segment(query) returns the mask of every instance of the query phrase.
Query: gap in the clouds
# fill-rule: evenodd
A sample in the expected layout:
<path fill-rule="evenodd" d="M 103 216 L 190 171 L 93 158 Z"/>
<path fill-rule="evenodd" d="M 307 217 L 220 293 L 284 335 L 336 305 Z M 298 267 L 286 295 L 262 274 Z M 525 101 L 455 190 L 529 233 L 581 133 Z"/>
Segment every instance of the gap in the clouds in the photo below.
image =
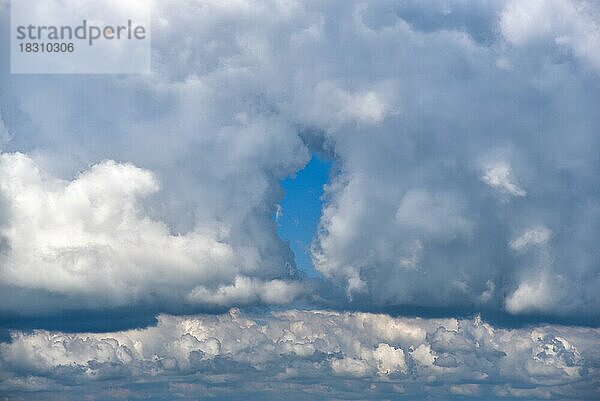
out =
<path fill-rule="evenodd" d="M 289 242 L 290 247 L 295 256 L 296 266 L 309 277 L 314 277 L 318 275 L 314 267 L 310 254 L 310 245 L 316 233 L 321 214 L 324 185 L 328 182 L 331 162 L 318 155 L 314 155 L 309 163 L 293 177 L 288 177 L 280 182 L 285 194 L 279 205 L 279 209 L 276 218 L 278 235 L 284 240 Z"/>

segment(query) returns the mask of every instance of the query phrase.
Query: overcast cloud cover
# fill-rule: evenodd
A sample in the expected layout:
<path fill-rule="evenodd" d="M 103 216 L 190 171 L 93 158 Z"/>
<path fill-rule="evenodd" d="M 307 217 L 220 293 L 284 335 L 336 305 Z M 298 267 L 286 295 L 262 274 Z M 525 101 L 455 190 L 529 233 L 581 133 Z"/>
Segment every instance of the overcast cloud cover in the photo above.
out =
<path fill-rule="evenodd" d="M 0 318 L 12 331 L 0 348 L 0 393 L 10 399 L 133 399 L 153 393 L 152 399 L 249 399 L 505 399 L 594 399 L 599 397 L 600 322 L 600 156 L 600 7 L 596 1 L 382 1 L 152 1 L 152 73 L 143 75 L 9 75 L 9 57 L 0 57 Z M 334 162 L 325 190 L 321 219 L 310 250 L 319 278 L 309 278 L 295 267 L 294 254 L 277 234 L 274 216 L 284 194 L 278 182 L 303 168 L 315 152 Z M 86 335 L 75 323 L 71 333 L 29 330 L 28 318 L 128 309 L 129 313 L 161 313 L 156 326 Z M 9 1 L 0 0 L 0 52 L 8 55 Z M 399 311 L 430 318 L 392 318 L 384 313 Z M 485 317 L 498 316 L 517 325 L 505 328 Z"/>

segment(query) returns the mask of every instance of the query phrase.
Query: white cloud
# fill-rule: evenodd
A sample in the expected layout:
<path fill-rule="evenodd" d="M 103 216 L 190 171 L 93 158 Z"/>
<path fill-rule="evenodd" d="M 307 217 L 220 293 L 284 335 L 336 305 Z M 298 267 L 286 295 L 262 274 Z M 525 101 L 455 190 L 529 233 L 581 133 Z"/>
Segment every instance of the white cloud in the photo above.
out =
<path fill-rule="evenodd" d="M 502 33 L 508 42 L 516 46 L 524 46 L 541 41 L 547 41 L 570 50 L 593 69 L 600 73 L 600 25 L 598 21 L 599 12 L 594 1 L 548 0 L 534 0 L 525 2 L 517 0 L 508 2 L 501 15 L 500 26 Z"/>
<path fill-rule="evenodd" d="M 424 366 L 433 367 L 434 361 L 435 363 L 436 358 L 434 354 L 431 349 L 431 344 L 420 344 L 415 350 L 411 352 L 411 356 L 418 362 Z"/>
<path fill-rule="evenodd" d="M 390 375 L 388 374 L 395 372 L 406 373 L 406 364 L 404 352 L 402 349 L 393 347 L 386 343 L 382 343 L 378 345 L 373 353 L 373 356 L 377 362 L 378 374 Z"/>
<path fill-rule="evenodd" d="M 525 196 L 527 192 L 516 183 L 514 181 L 512 171 L 509 165 L 504 163 L 500 163 L 488 166 L 482 179 L 486 184 L 502 193 L 509 194 L 513 196 Z"/>
<path fill-rule="evenodd" d="M 594 73 L 600 69 L 596 2 L 556 0 L 495 2 L 403 1 L 352 2 L 248 1 L 164 1 L 153 2 L 153 73 L 141 76 L 21 76 L 8 74 L 8 60 L 0 60 L 1 155 L 0 162 L 0 270 L 1 314 L 50 314 L 70 308 L 100 309 L 122 305 L 178 312 L 248 303 L 283 304 L 312 288 L 304 302 L 326 302 L 328 307 L 377 310 L 476 311 L 517 314 L 539 318 L 595 320 L 600 310 L 597 246 L 600 223 L 597 186 L 600 94 Z M 558 326 L 499 328 L 474 319 L 408 319 L 363 313 L 308 311 L 257 312 L 177 317 L 161 314 L 157 326 L 112 333 L 13 332 L 13 341 L 0 344 L 0 391 L 12 399 L 135 398 L 141 391 L 158 399 L 197 398 L 199 394 L 230 400 L 277 398 L 302 399 L 395 399 L 399 393 L 413 399 L 517 398 L 592 399 L 597 395 L 599 334 L 597 329 Z M 280 180 L 298 171 L 310 158 L 309 149 L 332 156 L 335 175 L 327 186 L 319 229 L 311 250 L 321 279 L 297 280 L 290 249 L 278 236 L 274 219 L 282 195 Z M 8 1 L 0 0 L 0 31 L 9 34 Z"/>
<path fill-rule="evenodd" d="M 552 235 L 552 231 L 548 228 L 542 225 L 537 227 L 532 228 L 524 232 L 516 238 L 512 240 L 509 244 L 511 248 L 517 251 L 521 251 L 526 249 L 531 246 L 537 245 L 541 245 L 546 244 Z"/>
<path fill-rule="evenodd" d="M 410 3 L 406 5 L 366 5 L 353 9 L 353 20 L 340 27 L 353 50 L 341 46 L 327 62 L 329 76 L 303 80 L 305 90 L 297 86 L 294 99 L 304 99 L 317 82 L 335 82 L 338 88 L 368 88 L 381 81 L 397 89 L 392 109 L 400 110 L 370 124 L 336 126 L 323 118 L 309 120 L 323 130 L 326 142 L 338 161 L 340 173 L 327 188 L 319 232 L 312 248 L 316 268 L 329 279 L 343 287 L 354 305 L 459 308 L 482 304 L 500 311 L 506 310 L 506 297 L 528 280 L 531 270 L 540 268 L 510 251 L 511 234 L 542 220 L 552 227 L 576 229 L 587 212 L 571 206 L 590 199 L 594 178 L 589 174 L 598 164 L 589 144 L 596 143 L 592 127 L 599 121 L 590 108 L 574 106 L 582 97 L 598 100 L 598 91 L 590 91 L 589 72 L 567 54 L 546 59 L 538 53 L 504 45 L 505 38 L 494 34 L 498 22 L 502 23 L 504 4 L 486 3 L 483 11 L 448 3 L 444 7 Z M 597 283 L 592 246 L 585 238 L 598 237 L 597 231 L 588 226 L 587 234 L 568 236 L 553 234 L 554 261 L 547 271 L 563 277 L 560 285 L 549 286 L 544 310 L 562 315 L 597 315 L 600 299 L 592 294 L 591 283 Z M 303 102 L 296 109 L 307 110 L 322 99 Z M 501 195 L 502 203 L 489 196 L 490 190 Z M 343 61 L 354 56 L 355 62 L 350 68 Z M 544 19 L 532 26 L 543 28 Z M 320 46 L 328 36 L 320 36 Z"/>
<path fill-rule="evenodd" d="M 367 376 L 372 374 L 372 368 L 365 360 L 352 358 L 344 358 L 342 359 L 336 359 L 331 361 L 331 365 L 332 369 L 335 373 L 340 375 L 357 376 Z"/>
<path fill-rule="evenodd" d="M 183 302 L 182 297 L 189 293 L 188 300 L 208 305 L 246 304 L 259 301 L 281 303 L 290 302 L 300 291 L 300 285 L 272 279 L 261 275 L 259 252 L 251 247 L 235 247 L 229 244 L 226 229 L 201 229 L 178 235 L 172 234 L 164 223 L 150 217 L 144 207 L 143 200 L 160 189 L 157 179 L 151 172 L 126 164 L 104 161 L 81 173 L 71 182 L 48 176 L 31 158 L 19 153 L 0 155 L 0 188 L 8 214 L 5 224 L 0 229 L 0 235 L 10 247 L 2 256 L 3 269 L 0 279 L 2 285 L 72 296 L 64 307 L 82 307 L 115 306 L 149 301 L 148 297 L 157 297 L 164 302 Z M 242 274 L 256 274 L 256 278 L 249 279 Z"/>
<path fill-rule="evenodd" d="M 216 290 L 210 290 L 204 287 L 195 287 L 189 294 L 187 298 L 190 302 L 221 305 L 244 304 L 252 303 L 259 301 L 270 304 L 283 304 L 288 303 L 298 295 L 302 289 L 300 283 L 291 283 L 280 280 L 263 281 L 248 277 L 240 276 L 236 276 L 232 285 L 220 287 Z"/>
<path fill-rule="evenodd" d="M 151 246 L 148 277 L 82 275 L 64 268 L 68 255 L 63 251 L 62 283 L 49 277 L 22 278 L 31 289 L 35 281 L 59 290 L 56 297 L 40 299 L 37 290 L 21 291 L 5 309 L 37 311 L 62 304 L 79 305 L 87 283 L 97 280 L 107 291 L 96 295 L 109 301 L 95 303 L 92 296 L 84 307 L 122 302 L 129 297 L 178 298 L 167 304 L 175 309 L 185 300 L 201 303 L 190 294 L 194 291 L 221 303 L 228 299 L 266 299 L 245 291 L 296 275 L 289 247 L 278 237 L 273 216 L 281 199 L 280 180 L 297 171 L 309 160 L 309 149 L 326 152 L 335 160 L 335 176 L 327 187 L 319 232 L 312 246 L 316 267 L 333 287 L 323 292 L 332 298 L 345 292 L 354 307 L 383 308 L 394 306 L 477 310 L 481 306 L 503 312 L 507 298 L 540 266 L 527 260 L 533 252 L 511 252 L 512 234 L 541 221 L 553 228 L 551 273 L 561 281 L 550 286 L 554 301 L 548 313 L 577 318 L 599 315 L 597 245 L 598 234 L 597 159 L 600 93 L 588 66 L 596 65 L 597 7 L 594 2 L 448 2 L 435 0 L 395 2 L 189 2 L 162 1 L 153 3 L 153 73 L 141 76 L 40 76 L 32 79 L 1 73 L 0 82 L 2 117 L 12 137 L 3 148 L 6 152 L 20 151 L 65 186 L 80 172 L 105 160 L 116 160 L 150 172 L 162 190 L 123 197 L 142 213 L 131 215 L 129 228 L 140 239 L 139 254 L 106 252 L 111 247 L 121 250 L 134 238 L 104 238 L 109 248 L 86 248 L 86 259 L 77 259 L 84 267 L 100 257 L 99 272 L 123 258 L 141 267 L 145 241 L 152 239 L 179 249 L 180 259 L 164 255 Z M 173 263 L 188 273 L 178 276 L 162 267 Z M 493 190 L 513 199 L 503 203 L 489 193 Z M 499 148 L 511 150 L 492 159 L 484 158 Z M 216 268 L 183 269 L 198 263 Z M 329 300 L 333 306 L 346 305 L 347 300 Z M 1 200 L 0 222 L 8 216 Z M 190 245 L 196 240 L 203 243 L 203 251 Z M 126 215 L 117 201 L 118 219 Z M 276 293 L 292 295 L 296 291 L 278 289 Z M 8 21 L 7 8 L 2 8 L 2 21 Z M 51 239 L 33 242 L 29 250 Z M 49 255 L 41 247 L 34 255 Z M 138 232 L 149 225 L 153 233 Z M 13 280 L 25 273 L 12 271 Z M 274 303 L 288 296 L 273 296 Z"/>
<path fill-rule="evenodd" d="M 558 388 L 562 397 L 579 399 L 592 391 L 594 368 L 584 363 L 598 363 L 593 345 L 600 337 L 598 329 L 541 327 L 522 329 L 495 328 L 479 320 L 393 318 L 375 314 L 288 310 L 257 318 L 232 310 L 228 315 L 179 317 L 160 315 L 157 327 L 110 333 L 62 333 L 37 330 L 31 333 L 13 332 L 11 343 L 0 344 L 1 375 L 10 379 L 0 382 L 3 391 L 7 391 L 16 383 L 30 382 L 39 392 L 69 383 L 72 395 L 128 378 L 154 377 L 154 381 L 179 382 L 179 390 L 186 390 L 184 383 L 206 386 L 204 396 L 221 394 L 223 387 L 211 385 L 212 366 L 219 368 L 213 373 L 226 379 L 243 395 L 268 377 L 275 388 L 293 378 L 318 377 L 325 387 L 311 389 L 310 381 L 298 381 L 296 391 L 312 391 L 314 397 L 337 396 L 352 388 L 346 377 L 352 377 L 354 382 L 387 384 L 411 396 L 422 393 L 426 386 L 433 384 L 447 392 L 467 397 L 480 397 L 491 392 L 510 393 L 505 387 L 497 388 L 498 381 L 510 387 L 553 392 Z M 442 361 L 452 358 L 457 362 L 453 367 L 444 367 Z M 371 397 L 386 396 L 385 386 L 380 394 L 375 386 Z M 395 327 L 393 339 L 387 334 L 390 323 Z M 425 334 L 414 337 L 415 331 Z M 285 370 L 285 376 L 275 375 Z"/>
<path fill-rule="evenodd" d="M 552 280 L 549 276 L 550 272 L 540 272 L 522 280 L 514 292 L 507 296 L 506 301 L 506 308 L 510 313 L 517 314 L 521 313 L 550 312 L 557 305 L 556 290 L 552 284 Z"/>

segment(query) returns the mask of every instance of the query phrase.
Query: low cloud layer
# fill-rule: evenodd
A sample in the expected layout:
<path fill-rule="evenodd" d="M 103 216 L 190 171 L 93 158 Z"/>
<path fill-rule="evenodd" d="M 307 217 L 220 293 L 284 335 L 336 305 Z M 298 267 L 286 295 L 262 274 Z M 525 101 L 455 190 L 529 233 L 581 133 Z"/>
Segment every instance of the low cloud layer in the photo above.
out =
<path fill-rule="evenodd" d="M 247 315 L 233 309 L 229 314 L 210 316 L 203 315 L 184 317 L 160 316 L 156 327 L 112 333 L 80 334 L 40 331 L 29 333 L 13 332 L 11 344 L 1 344 L 0 374 L 3 379 L 0 389 L 12 399 L 29 398 L 52 399 L 52 390 L 63 389 L 62 399 L 77 399 L 85 393 L 88 400 L 134 399 L 140 388 L 144 388 L 150 399 L 192 399 L 199 395 L 221 399 L 243 399 L 261 392 L 261 399 L 325 399 L 347 398 L 359 391 L 367 399 L 422 398 L 423 393 L 446 399 L 552 399 L 592 400 L 600 390 L 597 371 L 600 360 L 596 345 L 600 339 L 600 333 L 597 329 L 551 326 L 509 330 L 494 327 L 478 319 L 406 319 L 374 314 L 287 310 L 260 316 Z"/>

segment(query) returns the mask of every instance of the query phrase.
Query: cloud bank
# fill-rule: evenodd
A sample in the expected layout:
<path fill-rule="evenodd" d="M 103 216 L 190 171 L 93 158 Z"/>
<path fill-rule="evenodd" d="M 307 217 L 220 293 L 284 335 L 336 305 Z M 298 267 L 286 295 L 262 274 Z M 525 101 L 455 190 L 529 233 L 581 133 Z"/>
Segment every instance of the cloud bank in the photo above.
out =
<path fill-rule="evenodd" d="M 367 399 L 422 398 L 423 393 L 446 399 L 591 399 L 598 395 L 598 330 L 552 326 L 508 330 L 494 327 L 478 319 L 411 319 L 364 313 L 287 310 L 260 316 L 245 315 L 234 309 L 227 314 L 214 316 L 201 315 L 184 317 L 160 316 L 156 327 L 103 334 L 71 334 L 39 330 L 31 333 L 13 332 L 11 344 L 1 344 L 2 391 L 12 397 L 33 395 L 41 398 L 53 395 L 51 390 L 64 389 L 62 399 L 77 399 L 86 391 L 89 399 L 115 399 L 128 398 L 143 386 L 152 399 L 192 399 L 199 395 L 219 399 L 243 399 L 245 394 L 263 394 L 264 400 L 285 397 L 296 399 L 332 399 L 347 398 L 359 391 Z"/>

